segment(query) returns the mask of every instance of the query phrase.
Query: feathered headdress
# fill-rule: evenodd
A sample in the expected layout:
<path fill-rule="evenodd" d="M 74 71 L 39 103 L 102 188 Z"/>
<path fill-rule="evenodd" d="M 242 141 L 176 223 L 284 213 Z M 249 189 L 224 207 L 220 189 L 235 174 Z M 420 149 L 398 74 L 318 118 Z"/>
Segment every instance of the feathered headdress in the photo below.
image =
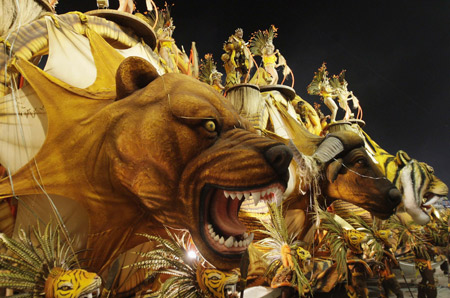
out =
<path fill-rule="evenodd" d="M 202 58 L 201 63 L 199 69 L 200 71 L 199 76 L 199 80 L 208 84 L 211 85 L 216 78 L 220 80 L 221 76 L 222 78 L 222 73 L 218 72 L 216 66 L 216 64 L 212 56 L 212 54 L 206 54 L 204 60 Z"/>
<path fill-rule="evenodd" d="M 9 288 L 20 292 L 20 297 L 36 297 L 45 295 L 45 287 L 47 279 L 62 271 L 72 269 L 77 266 L 78 262 L 76 256 L 67 243 L 62 243 L 60 236 L 59 230 L 48 224 L 43 232 L 38 228 L 33 228 L 31 234 L 26 234 L 23 229 L 19 231 L 18 240 L 13 239 L 2 233 L 0 235 L 0 242 L 9 250 L 8 253 L 0 254 L 0 287 Z M 33 240 L 37 242 L 33 245 Z"/>
<path fill-rule="evenodd" d="M 250 51 L 253 55 L 258 56 L 262 56 L 264 47 L 268 45 L 269 44 L 273 44 L 273 39 L 277 37 L 277 31 L 278 29 L 273 25 L 271 25 L 269 29 L 264 31 L 258 30 L 259 31 L 253 33 L 251 38 L 249 41 Z"/>
<path fill-rule="evenodd" d="M 321 95 L 322 87 L 324 83 L 324 82 L 328 80 L 328 72 L 326 69 L 326 65 L 325 61 L 322 65 L 314 75 L 312 82 L 308 85 L 307 90 L 308 94 L 313 95 Z"/>
<path fill-rule="evenodd" d="M 163 9 L 156 9 L 149 11 L 147 11 L 142 14 L 145 18 L 145 21 L 153 28 L 155 32 L 158 32 L 158 30 L 163 30 L 166 28 L 170 28 L 174 29 L 173 22 L 173 20 L 170 13 L 170 7 L 166 2 L 165 4 L 165 8 Z"/>
<path fill-rule="evenodd" d="M 345 76 L 346 70 L 342 70 L 340 74 L 338 76 L 334 75 L 333 76 L 330 80 L 330 84 L 333 88 L 337 89 L 339 88 L 343 88 L 346 84 Z"/>

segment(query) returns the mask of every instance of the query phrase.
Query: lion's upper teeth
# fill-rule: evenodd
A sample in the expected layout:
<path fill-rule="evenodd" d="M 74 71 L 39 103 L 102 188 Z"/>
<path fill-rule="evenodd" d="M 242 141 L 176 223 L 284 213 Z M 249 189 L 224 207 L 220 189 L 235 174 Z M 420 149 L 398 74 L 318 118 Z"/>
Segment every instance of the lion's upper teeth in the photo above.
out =
<path fill-rule="evenodd" d="M 251 196 L 253 199 L 255 206 L 259 203 L 261 197 L 261 193 L 259 192 L 255 192 L 257 193 L 252 193 Z"/>
<path fill-rule="evenodd" d="M 255 205 L 256 205 L 262 200 L 270 202 L 276 202 L 278 206 L 282 200 L 283 189 L 280 184 L 275 184 L 270 186 L 263 189 L 247 191 L 239 192 L 228 191 L 224 190 L 223 193 L 226 198 L 237 199 L 241 200 L 252 199 Z"/>

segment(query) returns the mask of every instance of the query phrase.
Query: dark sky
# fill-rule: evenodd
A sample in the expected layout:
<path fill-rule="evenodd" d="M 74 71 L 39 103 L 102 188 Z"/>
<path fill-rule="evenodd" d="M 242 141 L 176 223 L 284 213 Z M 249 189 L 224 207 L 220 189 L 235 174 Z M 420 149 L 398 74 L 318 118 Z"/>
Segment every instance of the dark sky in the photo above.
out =
<path fill-rule="evenodd" d="M 359 99 L 364 112 L 365 130 L 382 147 L 393 154 L 402 149 L 415 159 L 426 162 L 435 168 L 436 175 L 450 186 L 450 129 L 449 124 L 450 102 L 450 0 L 332 1 L 295 1 L 271 0 L 235 1 L 174 0 L 166 2 L 173 5 L 171 12 L 176 27 L 174 35 L 177 45 L 189 51 L 191 42 L 195 40 L 200 57 L 207 53 L 212 53 L 220 71 L 224 72 L 220 58 L 223 42 L 239 27 L 244 28 L 244 39 L 248 40 L 254 31 L 268 29 L 271 23 L 278 28 L 278 37 L 273 41 L 295 74 L 295 91 L 308 102 L 319 101 L 318 97 L 308 95 L 305 90 L 317 70 L 324 61 L 330 74 L 338 74 L 343 69 L 347 70 L 346 77 L 349 87 Z M 96 0 L 60 0 L 56 12 L 62 13 L 72 10 L 86 11 L 96 9 Z M 110 0 L 110 8 L 118 8 L 118 1 Z M 138 1 L 137 5 L 142 11 L 144 0 Z M 165 2 L 156 0 L 158 6 L 163 7 Z M 324 114 L 329 110 L 322 104 Z"/>

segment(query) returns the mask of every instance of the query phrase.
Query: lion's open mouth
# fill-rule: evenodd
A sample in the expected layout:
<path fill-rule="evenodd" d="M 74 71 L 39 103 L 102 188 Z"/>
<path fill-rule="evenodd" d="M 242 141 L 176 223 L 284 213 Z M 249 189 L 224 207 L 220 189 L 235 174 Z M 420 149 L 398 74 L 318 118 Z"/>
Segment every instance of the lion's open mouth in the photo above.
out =
<path fill-rule="evenodd" d="M 239 221 L 238 216 L 240 208 L 244 200 L 252 200 L 256 204 L 261 201 L 281 203 L 282 197 L 285 187 L 278 183 L 273 183 L 264 187 L 260 187 L 249 189 L 225 189 L 218 186 L 205 186 L 202 193 L 200 212 L 200 228 L 202 237 L 207 244 L 215 251 L 225 257 L 236 257 L 246 250 L 249 245 L 253 240 L 254 234 L 246 232 L 246 227 Z"/>

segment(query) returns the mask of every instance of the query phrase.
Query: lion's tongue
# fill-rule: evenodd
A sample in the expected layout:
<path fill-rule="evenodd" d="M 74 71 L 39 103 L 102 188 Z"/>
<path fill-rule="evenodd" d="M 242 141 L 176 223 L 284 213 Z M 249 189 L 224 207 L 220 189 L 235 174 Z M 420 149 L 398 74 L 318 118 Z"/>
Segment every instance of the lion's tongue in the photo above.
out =
<path fill-rule="evenodd" d="M 218 190 L 215 195 L 210 206 L 211 210 L 210 209 L 211 220 L 214 224 L 215 228 L 219 230 L 225 236 L 235 236 L 242 235 L 246 231 L 246 227 L 239 222 L 238 217 L 239 208 L 241 203 L 240 199 L 228 199 L 224 196 L 222 191 Z"/>

